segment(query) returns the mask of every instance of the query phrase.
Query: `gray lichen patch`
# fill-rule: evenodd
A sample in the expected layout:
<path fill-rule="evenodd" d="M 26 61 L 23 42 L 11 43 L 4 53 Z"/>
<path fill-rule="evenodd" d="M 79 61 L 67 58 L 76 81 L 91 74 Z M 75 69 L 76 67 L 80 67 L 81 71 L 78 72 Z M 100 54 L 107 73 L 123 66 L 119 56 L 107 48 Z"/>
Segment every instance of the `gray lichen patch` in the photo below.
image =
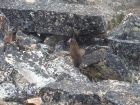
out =
<path fill-rule="evenodd" d="M 15 96 L 16 92 L 17 92 L 15 86 L 11 83 L 2 83 L 1 85 L 0 83 L 0 88 L 1 92 L 0 93 L 0 97 L 1 99 L 7 97 L 11 98 L 9 97 L 14 96 Z"/>
<path fill-rule="evenodd" d="M 9 10 L 10 8 L 12 9 L 27 10 L 46 10 L 51 11 L 62 12 L 67 13 L 72 12 L 70 13 L 84 15 L 85 13 L 89 15 L 91 15 L 96 14 L 96 15 L 100 14 L 98 10 L 95 8 L 91 6 L 81 5 L 70 4 L 56 3 L 52 1 L 47 1 L 47 0 L 43 2 L 43 1 L 36 2 L 33 4 L 26 3 L 19 0 L 19 4 L 18 1 L 14 2 L 11 2 L 11 4 L 8 4 L 4 2 L 1 3 L 1 8 L 7 8 L 7 6 Z M 94 8 L 97 11 L 93 11 Z"/>
<path fill-rule="evenodd" d="M 45 61 L 44 60 L 43 55 L 40 51 L 36 51 L 30 52 L 20 51 L 22 52 L 18 52 L 13 54 L 8 54 L 4 55 L 6 56 L 6 61 L 12 65 L 13 65 L 13 66 L 16 71 L 27 79 L 29 83 L 36 83 L 38 87 L 40 87 L 47 83 L 54 81 L 52 82 L 56 81 L 52 78 L 51 77 L 49 78 L 47 74 L 46 68 L 44 66 Z M 42 80 L 42 82 L 39 81 Z"/>
<path fill-rule="evenodd" d="M 62 80 L 60 79 L 65 79 L 77 81 L 89 82 L 89 81 L 86 76 L 82 75 L 79 71 L 78 69 L 74 68 L 74 66 L 73 66 L 71 61 L 71 63 L 67 63 L 70 61 L 68 61 L 64 58 L 60 56 L 61 57 L 56 57 L 55 59 L 48 61 L 46 67 L 49 75 L 53 77 L 58 81 Z"/>
<path fill-rule="evenodd" d="M 9 77 L 13 70 L 14 69 L 12 65 L 5 61 L 7 60 L 4 59 L 4 55 L 2 54 L 0 54 L 0 83 L 2 83 L 6 80 L 7 80 L 11 79 Z"/>

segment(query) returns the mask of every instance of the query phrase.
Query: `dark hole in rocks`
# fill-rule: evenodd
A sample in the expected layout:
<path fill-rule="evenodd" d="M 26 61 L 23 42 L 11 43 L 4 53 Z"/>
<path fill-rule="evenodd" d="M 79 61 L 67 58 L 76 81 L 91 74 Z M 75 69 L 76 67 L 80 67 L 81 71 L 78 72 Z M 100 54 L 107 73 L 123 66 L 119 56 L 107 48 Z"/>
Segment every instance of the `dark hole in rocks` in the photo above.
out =
<path fill-rule="evenodd" d="M 42 33 L 41 35 L 40 33 L 40 37 L 42 40 L 42 44 L 44 42 L 47 36 L 47 35 Z"/>
<path fill-rule="evenodd" d="M 39 34 L 36 32 L 29 32 L 25 30 L 23 31 L 22 32 L 28 35 L 32 35 L 42 40 L 38 43 L 43 43 L 46 38 L 48 34 L 43 33 Z"/>

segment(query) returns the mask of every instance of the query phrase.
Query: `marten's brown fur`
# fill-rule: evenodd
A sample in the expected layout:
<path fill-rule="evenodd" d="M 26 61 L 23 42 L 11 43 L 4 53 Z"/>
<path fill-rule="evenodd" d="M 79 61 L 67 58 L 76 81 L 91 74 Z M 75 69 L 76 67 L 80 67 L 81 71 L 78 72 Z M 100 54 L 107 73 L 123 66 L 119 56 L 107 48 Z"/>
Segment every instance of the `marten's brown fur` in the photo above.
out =
<path fill-rule="evenodd" d="M 68 42 L 70 46 L 70 54 L 72 58 L 74 66 L 78 68 L 80 65 L 82 61 L 82 55 L 81 55 L 79 47 L 75 39 L 71 38 L 68 40 Z"/>
<path fill-rule="evenodd" d="M 24 105 L 35 105 L 37 104 L 31 103 L 27 103 Z"/>

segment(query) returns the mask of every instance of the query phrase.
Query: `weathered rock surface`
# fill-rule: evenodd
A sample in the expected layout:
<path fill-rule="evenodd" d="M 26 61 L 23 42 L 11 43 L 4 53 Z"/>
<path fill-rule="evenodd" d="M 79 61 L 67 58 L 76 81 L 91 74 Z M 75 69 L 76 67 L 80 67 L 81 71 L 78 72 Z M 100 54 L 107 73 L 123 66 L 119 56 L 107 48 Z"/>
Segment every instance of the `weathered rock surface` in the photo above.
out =
<path fill-rule="evenodd" d="M 0 85 L 1 95 L 0 99 L 5 99 L 5 101 L 12 101 L 18 102 L 22 104 L 26 99 L 31 97 L 35 97 L 38 95 L 38 91 L 44 86 L 49 83 L 57 81 L 66 80 L 76 81 L 83 82 L 90 82 L 87 77 L 80 73 L 80 71 L 73 66 L 69 56 L 64 56 L 69 53 L 67 51 L 65 52 L 61 50 L 62 45 L 59 44 L 54 46 L 55 51 L 54 49 L 50 54 L 50 46 L 45 45 L 40 43 L 40 44 L 36 42 L 36 38 L 33 37 L 30 39 L 31 36 L 26 35 L 20 31 L 19 30 L 16 34 L 21 41 L 21 45 L 25 45 L 29 48 L 30 48 L 32 44 L 35 44 L 36 48 L 34 49 L 30 49 L 28 51 L 13 49 L 12 50 L 8 48 L 5 52 L 1 52 L 0 55 L 0 69 Z M 14 87 L 9 89 L 10 85 L 12 87 Z"/>
<path fill-rule="evenodd" d="M 129 14 L 130 12 L 134 14 L 139 17 L 140 17 L 140 1 L 138 0 L 132 0 L 134 1 L 130 0 L 104 0 L 106 1 L 100 0 L 87 0 L 89 5 L 93 5 L 95 7 L 99 8 L 105 16 L 108 24 L 108 30 L 112 29 L 113 28 L 119 24 L 120 24 L 125 15 Z"/>
<path fill-rule="evenodd" d="M 34 32 L 51 34 L 69 36 L 74 36 L 78 35 L 83 36 L 87 35 L 91 37 L 92 36 L 96 36 L 101 33 L 105 33 L 107 28 L 107 26 L 104 17 L 100 11 L 98 9 L 91 6 L 82 5 L 70 4 L 66 4 L 58 3 L 60 4 L 50 1 L 46 1 L 40 0 L 40 1 L 33 3 L 19 2 L 17 1 L 8 3 L 6 2 L 1 2 L 0 7 L 0 9 L 6 16 L 10 21 L 12 26 L 16 29 L 15 30 L 19 29 L 26 30 L 30 32 Z"/>
<path fill-rule="evenodd" d="M 80 68 L 81 72 L 82 72 L 87 75 L 90 79 L 98 78 L 99 79 L 108 79 L 123 80 L 130 81 L 131 78 L 130 77 L 131 74 L 130 73 L 126 67 L 124 62 L 117 56 L 110 53 L 108 52 L 110 52 L 108 48 L 106 47 L 100 47 L 96 46 L 98 47 L 89 47 L 85 50 L 87 51 L 80 66 Z"/>
<path fill-rule="evenodd" d="M 100 9 L 106 18 L 106 19 L 108 23 L 108 30 L 112 29 L 113 28 L 117 25 L 120 24 L 125 15 L 126 15 L 131 12 L 132 14 L 133 12 L 136 16 L 140 17 L 140 1 L 138 0 L 132 0 L 134 1 L 130 0 L 104 0 L 106 1 L 100 0 L 52 0 L 59 3 L 63 3 L 78 4 L 93 6 Z"/>
<path fill-rule="evenodd" d="M 106 31 L 106 23 L 102 14 L 99 10 L 91 6 L 71 4 L 55 3 L 49 0 L 38 0 L 34 3 L 28 2 L 24 0 L 10 0 L 8 1 L 1 1 L 0 10 L 5 12 L 0 14 L 0 44 L 1 42 L 0 51 L 0 103 L 13 105 L 15 104 L 20 105 L 27 99 L 37 97 L 41 95 L 43 101 L 48 105 L 68 104 L 75 105 L 108 105 L 124 105 L 139 104 L 139 100 L 140 76 L 139 68 L 135 70 L 131 70 L 133 67 L 126 68 L 128 62 L 132 66 L 128 59 L 132 58 L 132 61 L 139 59 L 139 19 L 132 15 L 127 16 L 122 24 L 111 31 L 108 38 L 111 49 L 107 46 L 94 46 L 97 45 L 104 45 L 104 34 Z M 68 50 L 63 48 L 64 45 L 62 36 L 75 36 L 82 44 L 86 51 L 83 61 L 80 67 L 81 71 L 73 66 Z M 7 48 L 4 53 L 2 50 L 4 44 L 3 37 L 14 32 L 15 38 L 19 40 L 13 40 L 11 44 L 7 44 Z M 86 76 L 80 73 L 84 71 L 91 75 L 92 79 L 96 78 L 92 84 Z M 130 55 L 121 54 L 119 50 L 125 51 L 126 48 L 133 54 L 130 58 L 125 56 Z M 127 47 L 118 47 L 120 43 L 124 46 L 123 41 L 126 41 L 128 45 Z M 126 80 L 123 82 L 108 80 L 104 81 L 103 79 L 109 79 Z M 126 81 L 134 82 L 139 84 L 126 83 Z M 135 46 L 130 51 L 130 47 L 135 44 Z M 77 2 L 84 2 L 81 0 L 77 0 Z M 92 45 L 87 47 L 87 43 Z M 139 67 L 137 62 L 135 67 Z M 95 82 L 96 80 L 100 80 L 99 82 Z M 113 51 L 116 55 L 112 54 Z M 122 56 L 126 57 L 125 60 Z M 120 30 L 117 33 L 116 30 Z M 115 43 L 116 40 L 119 41 Z M 138 55 L 134 53 L 138 53 Z M 2 101 L 6 101 L 6 103 Z"/>
<path fill-rule="evenodd" d="M 94 83 L 87 83 L 73 82 L 65 80 L 58 82 L 49 84 L 43 88 L 41 89 L 40 93 L 42 97 L 43 101 L 45 101 L 46 104 L 51 104 L 55 105 L 59 104 L 82 105 L 107 105 L 105 104 L 114 105 L 128 105 L 139 104 L 139 102 L 140 96 L 138 92 L 140 91 L 140 85 L 136 84 L 132 84 L 125 82 L 121 82 L 110 80 Z"/>
<path fill-rule="evenodd" d="M 128 67 L 133 70 L 140 70 L 140 19 L 139 19 L 135 16 L 132 14 L 128 14 L 130 15 L 127 15 L 121 24 L 117 27 L 112 30 L 108 35 L 109 35 L 108 40 L 109 40 L 109 44 L 108 44 L 111 48 L 113 51 L 113 53 L 121 58 L 127 63 L 128 63 Z"/>
<path fill-rule="evenodd" d="M 2 83 L 6 80 L 7 80 L 11 79 L 9 77 L 13 70 L 14 69 L 12 65 L 9 64 L 4 60 L 5 58 L 1 52 L 0 57 L 0 83 Z"/>
<path fill-rule="evenodd" d="M 14 66 L 14 69 L 20 74 L 26 78 L 29 82 L 29 83 L 33 83 L 37 84 L 37 87 L 41 87 L 48 82 L 54 81 L 52 82 L 56 81 L 55 80 L 49 76 L 48 76 L 46 72 L 47 72 L 44 66 L 45 61 L 42 53 L 40 52 L 42 51 L 33 51 L 28 53 L 24 51 L 19 51 L 21 52 L 6 52 L 5 57 L 6 62 L 7 62 L 13 66 Z M 39 73 L 41 75 L 36 75 Z M 42 82 L 40 83 L 39 81 L 41 80 Z"/>
<path fill-rule="evenodd" d="M 58 3 L 62 3 L 73 4 L 87 4 L 88 2 L 88 0 L 51 0 Z M 48 1 L 49 1 L 50 0 L 48 0 Z"/>
<path fill-rule="evenodd" d="M 44 66 L 43 60 L 41 52 L 30 52 L 28 53 L 24 51 L 16 52 L 18 53 L 14 52 L 13 53 L 6 51 L 8 52 L 4 55 L 5 57 L 5 61 L 10 64 L 14 68 L 12 68 L 11 72 L 7 69 L 4 71 L 3 72 L 5 75 L 5 77 L 1 77 L 1 80 L 2 84 L 0 84 L 1 88 L 1 94 L 3 94 L 1 98 L 5 99 L 7 101 L 14 101 L 22 103 L 25 100 L 29 97 L 34 97 L 38 94 L 38 90 L 44 86 L 45 85 L 52 82 L 64 80 L 78 81 L 81 82 L 90 82 L 86 77 L 79 72 L 79 70 L 75 69 L 66 63 L 64 65 L 65 59 L 62 57 L 57 57 L 53 60 L 48 61 L 47 63 L 47 67 Z M 10 89 L 5 87 L 8 86 L 9 86 L 8 83 L 12 85 L 14 87 L 9 90 Z M 8 70 L 9 74 L 7 73 Z M 5 78 L 7 79 L 2 79 Z"/>

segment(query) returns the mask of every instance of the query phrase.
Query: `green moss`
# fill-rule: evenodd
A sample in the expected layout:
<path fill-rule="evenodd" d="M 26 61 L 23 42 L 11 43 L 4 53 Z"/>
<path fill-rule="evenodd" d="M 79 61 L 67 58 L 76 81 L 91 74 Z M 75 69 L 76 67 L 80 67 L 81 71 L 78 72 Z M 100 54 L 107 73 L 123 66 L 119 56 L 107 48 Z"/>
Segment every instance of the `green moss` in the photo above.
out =
<path fill-rule="evenodd" d="M 125 14 L 123 12 L 117 16 L 117 23 L 120 24 L 124 18 L 125 16 Z"/>
<path fill-rule="evenodd" d="M 122 13 L 118 15 L 114 15 L 112 19 L 109 21 L 108 22 L 108 30 L 110 30 L 121 23 L 125 16 L 125 15 L 122 11 Z"/>
<path fill-rule="evenodd" d="M 95 78 L 101 79 L 102 81 L 103 76 L 101 72 L 95 67 L 91 68 L 93 67 L 89 68 L 91 67 L 85 69 L 87 70 L 83 72 L 81 72 L 85 75 L 91 80 Z"/>
<path fill-rule="evenodd" d="M 90 74 L 91 76 L 95 78 L 96 77 L 101 77 L 103 75 L 101 73 L 96 71 L 92 71 Z"/>
<path fill-rule="evenodd" d="M 108 30 L 111 30 L 111 23 L 112 22 L 108 21 Z"/>
<path fill-rule="evenodd" d="M 112 29 L 113 28 L 117 25 L 117 23 L 115 19 L 114 17 L 111 21 L 113 25 Z"/>

